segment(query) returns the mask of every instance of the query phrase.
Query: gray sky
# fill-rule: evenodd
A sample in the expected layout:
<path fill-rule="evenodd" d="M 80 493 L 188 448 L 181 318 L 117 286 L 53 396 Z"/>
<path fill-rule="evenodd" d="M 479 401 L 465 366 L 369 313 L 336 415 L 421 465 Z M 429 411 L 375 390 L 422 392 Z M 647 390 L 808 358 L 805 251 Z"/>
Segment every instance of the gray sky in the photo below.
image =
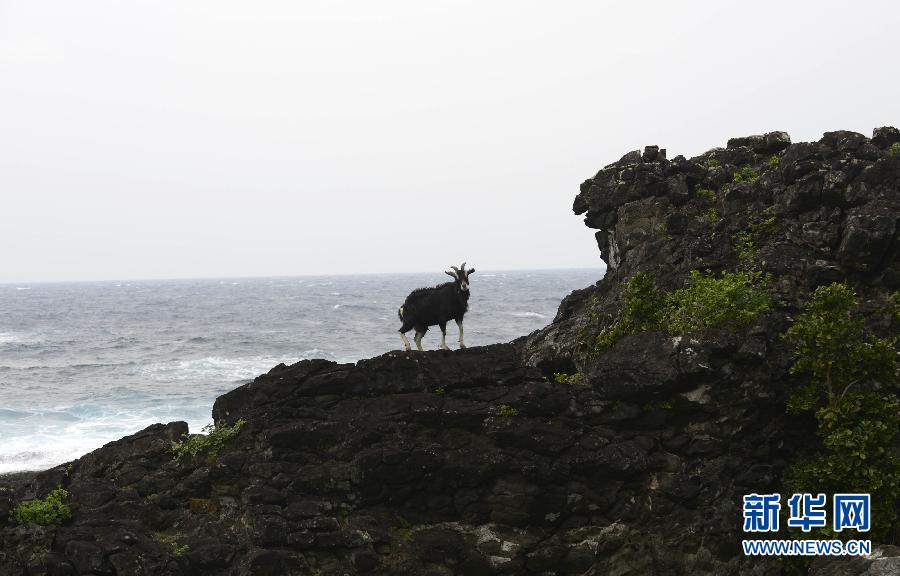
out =
<path fill-rule="evenodd" d="M 875 126 L 900 124 L 900 77 L 896 74 L 898 6 L 896 2 L 715 2 L 341 1 L 264 2 L 196 1 L 0 0 L 0 282 L 343 273 L 441 270 L 464 259 L 479 269 L 590 267 L 602 265 L 591 233 L 569 209 L 580 182 L 629 150 L 656 143 L 670 154 L 696 155 L 735 136 L 781 129 L 796 141 L 818 139 L 825 130 L 850 129 L 869 135 Z"/>

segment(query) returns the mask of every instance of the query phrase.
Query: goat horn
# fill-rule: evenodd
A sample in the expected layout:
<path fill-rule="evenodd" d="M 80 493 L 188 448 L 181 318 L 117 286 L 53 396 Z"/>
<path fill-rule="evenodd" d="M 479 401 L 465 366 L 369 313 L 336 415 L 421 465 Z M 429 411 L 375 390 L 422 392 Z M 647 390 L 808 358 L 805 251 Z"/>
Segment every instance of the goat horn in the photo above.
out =
<path fill-rule="evenodd" d="M 461 266 L 460 265 L 460 269 L 465 270 L 466 262 L 463 262 Z"/>
<path fill-rule="evenodd" d="M 451 265 L 450 268 L 452 268 L 455 272 L 459 273 L 460 271 L 460 269 L 455 266 Z"/>

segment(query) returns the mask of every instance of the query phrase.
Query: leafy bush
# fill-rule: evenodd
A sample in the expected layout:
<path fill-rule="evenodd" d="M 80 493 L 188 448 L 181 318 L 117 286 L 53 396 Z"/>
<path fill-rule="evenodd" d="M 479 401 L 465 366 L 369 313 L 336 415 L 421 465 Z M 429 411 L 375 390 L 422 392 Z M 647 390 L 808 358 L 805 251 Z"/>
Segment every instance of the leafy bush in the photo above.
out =
<path fill-rule="evenodd" d="M 873 537 L 885 541 L 896 541 L 900 535 L 897 512 L 900 507 L 900 458 L 896 450 L 900 435 L 900 399 L 885 388 L 896 380 L 896 341 L 876 337 L 866 330 L 864 318 L 854 311 L 857 305 L 855 292 L 845 284 L 834 283 L 817 289 L 802 313 L 785 335 L 793 343 L 796 360 L 790 372 L 809 374 L 809 383 L 793 394 L 788 403 L 788 412 L 813 411 L 822 448 L 819 453 L 795 464 L 786 471 L 785 480 L 788 487 L 798 492 L 869 493 L 872 499 Z"/>
<path fill-rule="evenodd" d="M 733 239 L 735 246 L 735 251 L 739 259 L 746 267 L 753 268 L 754 266 L 757 253 L 756 242 L 752 234 L 748 231 L 740 231 L 733 235 Z"/>
<path fill-rule="evenodd" d="M 711 168 L 714 167 L 718 167 L 720 164 L 718 160 L 714 159 L 710 159 L 706 161 L 707 166 Z"/>
<path fill-rule="evenodd" d="M 655 229 L 659 236 L 668 241 L 672 239 L 672 236 L 669 234 L 666 222 L 660 222 L 655 228 Z"/>
<path fill-rule="evenodd" d="M 637 273 L 624 285 L 622 305 L 614 321 L 597 335 L 591 353 L 598 354 L 603 352 L 624 336 L 644 331 L 665 330 L 674 335 L 716 327 L 739 329 L 749 324 L 763 311 L 770 307 L 771 299 L 767 289 L 768 277 L 757 271 L 724 272 L 718 279 L 711 271 L 702 272 L 694 270 L 691 274 L 685 286 L 671 293 L 666 293 L 656 288 L 650 275 L 641 272 Z"/>
<path fill-rule="evenodd" d="M 749 182 L 747 183 L 753 182 L 758 179 L 759 175 L 751 166 L 745 166 L 740 169 L 734 173 L 732 183 Z"/>
<path fill-rule="evenodd" d="M 704 214 L 704 218 L 712 225 L 715 225 L 720 219 L 720 214 L 716 208 L 711 208 Z"/>
<path fill-rule="evenodd" d="M 885 541 L 896 541 L 898 532 L 897 511 L 900 506 L 900 461 L 894 449 L 900 437 L 900 402 L 895 395 L 870 392 L 852 392 L 834 405 L 816 409 L 817 433 L 822 442 L 823 449 L 820 454 L 796 463 L 785 472 L 785 483 L 792 491 L 816 493 L 870 493 L 871 499 L 873 537 Z"/>
<path fill-rule="evenodd" d="M 741 328 L 749 324 L 763 311 L 770 307 L 771 299 L 766 287 L 768 280 L 762 273 L 753 271 L 725 272 L 718 279 L 710 271 L 702 272 L 693 270 L 685 286 L 667 296 L 667 328 L 670 333 L 675 334 L 698 331 L 714 327 L 723 327 L 733 329 Z"/>
<path fill-rule="evenodd" d="M 391 536 L 396 540 L 408 541 L 412 537 L 414 530 L 414 526 L 408 520 L 398 514 L 395 518 L 396 520 L 396 525 L 389 528 L 388 531 Z"/>
<path fill-rule="evenodd" d="M 174 453 L 174 459 L 179 460 L 185 456 L 195 457 L 202 452 L 206 452 L 208 460 L 215 460 L 226 442 L 235 437 L 246 422 L 244 418 L 240 418 L 235 424 L 229 427 L 223 423 L 209 424 L 203 428 L 203 435 L 190 436 L 179 442 L 172 442 L 171 446 Z"/>
<path fill-rule="evenodd" d="M 890 146 L 889 150 L 889 154 L 892 156 L 900 156 L 900 142 L 895 142 Z"/>
<path fill-rule="evenodd" d="M 623 285 L 623 301 L 616 319 L 596 336 L 594 344 L 594 352 L 602 352 L 627 334 L 659 329 L 664 318 L 664 294 L 656 288 L 650 275 L 642 272 L 637 272 Z"/>
<path fill-rule="evenodd" d="M 516 408 L 506 404 L 501 404 L 498 408 L 498 412 L 501 417 L 509 418 L 518 416 L 519 412 Z"/>
<path fill-rule="evenodd" d="M 576 385 L 581 383 L 581 376 L 579 373 L 569 374 L 562 373 L 556 372 L 558 373 L 554 373 L 554 381 L 559 384 Z"/>
<path fill-rule="evenodd" d="M 746 269 L 756 269 L 757 242 L 764 236 L 769 234 L 774 226 L 777 218 L 773 215 L 763 219 L 754 221 L 749 224 L 748 229 L 737 232 L 732 237 L 735 247 L 735 252 Z"/>
<path fill-rule="evenodd" d="M 870 379 L 881 383 L 893 381 L 896 374 L 896 354 L 893 341 L 867 334 L 863 317 L 855 312 L 856 296 L 852 288 L 842 283 L 833 283 L 816 289 L 805 309 L 785 335 L 794 345 L 797 358 L 791 369 L 792 374 L 804 372 L 810 375 L 811 383 L 804 394 L 794 397 L 792 407 L 798 410 L 809 410 L 822 400 L 831 405 L 840 400 L 851 386 Z"/>
<path fill-rule="evenodd" d="M 699 197 L 709 199 L 716 199 L 716 193 L 714 190 L 703 187 L 698 186 L 695 190 L 695 194 Z"/>
<path fill-rule="evenodd" d="M 71 508 L 64 502 L 68 497 L 68 492 L 59 485 L 55 490 L 51 491 L 44 499 L 36 499 L 20 503 L 11 513 L 12 520 L 17 524 L 26 526 L 37 525 L 60 525 L 72 517 Z"/>
<path fill-rule="evenodd" d="M 766 164 L 771 168 L 778 168 L 780 164 L 780 159 L 778 155 L 772 155 L 768 160 Z"/>
<path fill-rule="evenodd" d="M 178 540 L 183 536 L 180 534 L 172 535 L 161 532 L 154 532 L 152 535 L 153 540 L 162 544 L 168 545 L 171 547 L 173 556 L 177 558 L 182 556 L 189 551 L 189 546 L 186 544 L 179 544 Z"/>

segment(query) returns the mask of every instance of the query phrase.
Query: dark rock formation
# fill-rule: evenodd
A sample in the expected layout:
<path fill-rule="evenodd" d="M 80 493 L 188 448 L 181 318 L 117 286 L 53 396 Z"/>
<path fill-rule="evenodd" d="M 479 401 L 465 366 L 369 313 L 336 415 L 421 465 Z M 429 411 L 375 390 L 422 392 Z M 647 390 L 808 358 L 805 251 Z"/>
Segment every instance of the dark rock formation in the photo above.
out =
<path fill-rule="evenodd" d="M 655 146 L 630 153 L 583 184 L 574 207 L 597 232 L 597 243 L 611 266 L 606 279 L 565 298 L 552 325 L 516 342 L 451 352 L 391 353 L 351 365 L 318 360 L 280 366 L 215 401 L 214 419 L 230 424 L 243 417 L 247 423 L 216 460 L 173 460 L 169 444 L 187 431 L 184 423 L 157 425 L 24 482 L 0 482 L 0 574 L 429 574 L 779 574 L 779 562 L 741 556 L 741 495 L 778 490 L 784 467 L 808 446 L 813 422 L 785 414 L 785 396 L 795 383 L 787 372 L 791 354 L 780 337 L 811 288 L 836 279 L 849 279 L 868 311 L 884 306 L 886 294 L 900 286 L 897 231 L 900 214 L 900 159 L 886 152 L 900 132 L 883 127 L 870 139 L 851 132 L 829 132 L 819 142 L 794 144 L 781 132 L 729 140 L 728 146 L 692 159 L 672 158 Z M 652 273 L 663 288 L 678 287 L 691 269 L 737 267 L 733 236 L 772 215 L 776 218 L 756 240 L 758 266 L 773 274 L 778 305 L 741 333 L 719 330 L 673 337 L 656 331 L 626 336 L 600 357 L 584 354 L 579 343 L 602 327 L 619 306 L 620 282 L 639 270 Z M 57 528 L 10 526 L 5 517 L 15 501 L 45 493 L 59 484 L 69 490 L 74 519 Z M 817 574 L 889 573 L 896 551 L 887 547 L 881 560 L 816 562 Z M 579 370 L 579 383 L 558 384 L 551 373 Z M 759 177 L 736 183 L 733 174 L 749 166 Z"/>

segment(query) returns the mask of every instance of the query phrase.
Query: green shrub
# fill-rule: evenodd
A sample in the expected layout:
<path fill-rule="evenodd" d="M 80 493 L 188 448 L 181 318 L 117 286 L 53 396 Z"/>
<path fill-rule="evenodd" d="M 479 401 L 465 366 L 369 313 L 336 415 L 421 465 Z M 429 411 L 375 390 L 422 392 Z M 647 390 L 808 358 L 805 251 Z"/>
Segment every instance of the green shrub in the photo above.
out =
<path fill-rule="evenodd" d="M 748 231 L 740 231 L 732 236 L 735 247 L 735 251 L 740 261 L 748 268 L 754 268 L 757 252 L 756 243 L 752 234 Z"/>
<path fill-rule="evenodd" d="M 738 329 L 749 324 L 762 312 L 771 306 L 771 298 L 767 290 L 768 278 L 759 272 L 751 271 L 725 272 L 718 278 L 710 271 L 702 272 L 693 270 L 685 286 L 668 295 L 667 300 L 667 329 L 672 335 L 698 331 L 715 327 Z"/>
<path fill-rule="evenodd" d="M 669 234 L 666 222 L 662 222 L 657 225 L 655 229 L 658 235 L 662 238 L 668 241 L 672 239 L 672 236 Z"/>
<path fill-rule="evenodd" d="M 892 156 L 900 156 L 900 142 L 895 142 L 890 146 L 889 150 L 889 154 Z"/>
<path fill-rule="evenodd" d="M 152 535 L 153 540 L 159 543 L 169 545 L 171 548 L 173 556 L 177 558 L 182 556 L 189 551 L 189 546 L 186 544 L 179 544 L 178 540 L 184 536 L 181 534 L 172 535 L 161 532 L 154 532 Z"/>
<path fill-rule="evenodd" d="M 772 215 L 767 218 L 758 221 L 751 224 L 751 230 L 755 235 L 770 234 L 775 225 L 776 216 Z M 770 213 L 772 209 L 768 208 L 765 213 Z"/>
<path fill-rule="evenodd" d="M 576 385 L 580 384 L 582 379 L 580 373 L 568 374 L 558 372 L 554 374 L 554 380 L 556 383 L 570 385 Z"/>
<path fill-rule="evenodd" d="M 650 275 L 640 272 L 635 274 L 623 287 L 623 301 L 616 319 L 595 337 L 591 353 L 600 354 L 626 335 L 646 331 L 665 330 L 674 335 L 717 327 L 739 329 L 749 324 L 763 311 L 770 307 L 771 299 L 767 289 L 768 277 L 756 271 L 725 272 L 718 278 L 709 271 L 703 272 L 694 270 L 691 274 L 685 286 L 671 293 L 666 293 L 656 288 Z"/>
<path fill-rule="evenodd" d="M 45 526 L 50 525 L 60 525 L 72 517 L 71 508 L 64 502 L 68 497 L 68 492 L 59 485 L 55 490 L 51 491 L 44 499 L 38 499 L 22 502 L 11 513 L 12 520 L 17 524 L 26 526 L 39 525 Z"/>
<path fill-rule="evenodd" d="M 228 441 L 235 437 L 246 422 L 244 418 L 240 418 L 233 426 L 227 426 L 223 423 L 209 424 L 203 428 L 203 435 L 190 436 L 179 442 L 172 442 L 171 447 L 176 461 L 185 456 L 193 457 L 205 451 L 208 460 L 215 460 L 221 450 Z"/>
<path fill-rule="evenodd" d="M 396 520 L 396 525 L 389 528 L 388 531 L 393 539 L 407 541 L 412 537 L 414 531 L 414 527 L 408 520 L 398 514 L 395 518 Z"/>
<path fill-rule="evenodd" d="M 758 179 L 759 175 L 751 166 L 745 166 L 740 169 L 734 173 L 733 178 L 733 183 L 747 182 L 749 183 L 753 182 Z"/>
<path fill-rule="evenodd" d="M 717 195 L 714 190 L 703 187 L 698 186 L 695 190 L 695 195 L 699 197 L 714 200 Z"/>
<path fill-rule="evenodd" d="M 815 410 L 817 433 L 822 443 L 822 451 L 817 455 L 794 464 L 785 472 L 785 485 L 794 492 L 826 493 L 867 493 L 871 495 L 873 537 L 885 541 L 895 541 L 899 530 L 897 512 L 900 502 L 900 461 L 894 449 L 900 439 L 900 403 L 896 395 L 871 392 L 851 392 L 833 406 L 824 406 Z"/>
<path fill-rule="evenodd" d="M 771 233 L 777 218 L 773 215 L 766 218 L 750 222 L 747 230 L 743 230 L 736 233 L 732 236 L 737 256 L 746 269 L 756 269 L 757 242 L 763 237 Z"/>
<path fill-rule="evenodd" d="M 715 159 L 708 159 L 706 162 L 707 166 L 711 168 L 716 167 L 720 165 L 719 161 Z"/>
<path fill-rule="evenodd" d="M 671 410 L 675 407 L 673 405 L 670 401 L 662 400 L 657 401 L 648 403 L 643 405 L 643 410 L 648 411 L 657 409 L 666 410 Z"/>
<path fill-rule="evenodd" d="M 771 168 L 778 168 L 780 164 L 780 157 L 777 155 L 772 155 L 768 160 L 766 164 Z"/>
<path fill-rule="evenodd" d="M 851 386 L 864 381 L 891 382 L 896 376 L 896 354 L 893 341 L 879 338 L 867 333 L 864 318 L 856 312 L 856 295 L 852 288 L 842 283 L 834 283 L 816 289 L 804 310 L 784 336 L 794 345 L 796 360 L 791 369 L 792 374 L 809 373 L 813 393 L 794 398 L 793 408 L 801 410 L 812 409 L 818 402 L 824 401 L 831 406 L 842 397 Z"/>
<path fill-rule="evenodd" d="M 624 336 L 633 333 L 660 329 L 664 316 L 664 294 L 656 288 L 650 275 L 642 272 L 637 272 L 623 286 L 623 292 L 622 304 L 615 320 L 597 335 L 594 342 L 593 352 L 598 353 L 606 350 Z"/>
<path fill-rule="evenodd" d="M 704 215 L 704 218 L 712 225 L 714 225 L 720 221 L 720 215 L 717 209 L 713 207 L 708 210 Z"/>
<path fill-rule="evenodd" d="M 516 408 L 506 404 L 501 404 L 498 408 L 498 412 L 501 417 L 509 418 L 518 416 L 519 412 Z"/>
<path fill-rule="evenodd" d="M 785 484 L 797 492 L 868 493 L 872 496 L 873 538 L 894 542 L 900 534 L 897 513 L 900 502 L 900 459 L 896 450 L 900 435 L 900 399 L 888 389 L 896 379 L 896 341 L 876 337 L 867 331 L 864 318 L 855 311 L 857 303 L 855 293 L 847 284 L 835 283 L 816 289 L 801 315 L 784 335 L 793 344 L 796 358 L 790 372 L 807 374 L 810 380 L 788 399 L 788 412 L 813 411 L 817 424 L 817 433 L 822 443 L 819 453 L 790 467 L 785 475 Z"/>

